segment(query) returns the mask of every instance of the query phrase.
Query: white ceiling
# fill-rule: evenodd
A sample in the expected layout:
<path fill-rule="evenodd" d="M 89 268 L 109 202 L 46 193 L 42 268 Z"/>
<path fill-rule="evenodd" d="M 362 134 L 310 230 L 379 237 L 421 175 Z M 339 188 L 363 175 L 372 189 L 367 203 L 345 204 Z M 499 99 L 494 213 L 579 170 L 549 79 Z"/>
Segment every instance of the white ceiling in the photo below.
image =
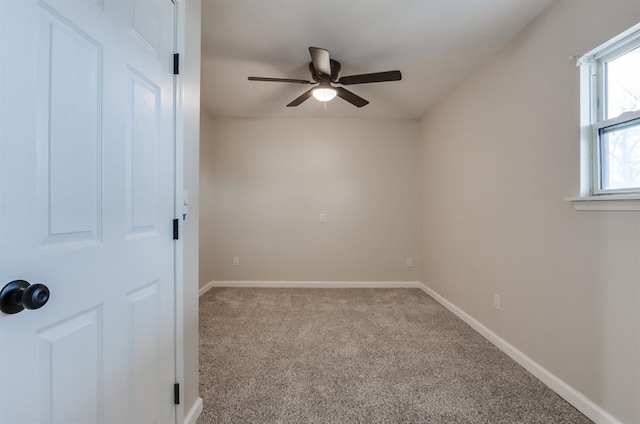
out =
<path fill-rule="evenodd" d="M 213 117 L 334 117 L 357 118 L 419 118 L 459 81 L 521 30 L 555 0 L 249 0 L 203 0 L 202 103 L 207 112 Z M 295 109 L 285 105 L 310 88 L 306 85 L 248 81 L 247 76 L 311 79 L 307 67 L 310 60 L 308 46 L 329 49 L 332 58 L 342 63 L 341 76 L 398 69 L 403 73 L 403 81 L 351 86 L 347 88 L 370 101 L 369 105 L 359 109 L 338 98 L 326 104 L 310 99 Z"/>

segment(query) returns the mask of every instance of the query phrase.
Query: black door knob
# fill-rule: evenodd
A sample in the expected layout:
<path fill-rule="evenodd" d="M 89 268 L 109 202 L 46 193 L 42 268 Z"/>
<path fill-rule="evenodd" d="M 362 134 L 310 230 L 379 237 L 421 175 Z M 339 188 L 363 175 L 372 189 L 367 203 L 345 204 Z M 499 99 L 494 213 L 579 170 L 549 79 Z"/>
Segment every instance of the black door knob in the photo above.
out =
<path fill-rule="evenodd" d="M 43 284 L 30 284 L 26 281 L 22 280 L 16 280 L 7 284 L 0 292 L 0 311 L 6 314 L 14 314 L 20 312 L 25 309 L 39 309 L 48 302 L 50 295 L 49 289 Z"/>

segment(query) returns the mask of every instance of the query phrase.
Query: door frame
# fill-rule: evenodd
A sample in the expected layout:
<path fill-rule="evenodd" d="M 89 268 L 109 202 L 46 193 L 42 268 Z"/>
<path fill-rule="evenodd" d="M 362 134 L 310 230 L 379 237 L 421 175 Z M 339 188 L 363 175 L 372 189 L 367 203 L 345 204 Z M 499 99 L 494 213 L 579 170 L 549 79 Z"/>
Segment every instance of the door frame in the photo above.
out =
<path fill-rule="evenodd" d="M 199 197 L 198 189 L 199 167 L 198 153 L 191 150 L 199 150 L 200 118 L 200 72 L 201 0 L 166 0 L 175 3 L 175 52 L 180 55 L 179 62 L 180 72 L 175 78 L 175 122 L 175 218 L 179 219 L 180 238 L 175 243 L 175 369 L 176 381 L 180 386 L 179 394 L 180 402 L 176 407 L 176 424 L 186 424 L 185 419 L 194 424 L 203 409 L 202 400 L 199 396 L 198 367 L 198 350 L 199 330 L 197 326 L 187 334 L 185 325 L 198 321 L 198 246 L 191 242 L 197 240 L 199 214 L 197 209 Z M 191 205 L 191 210 L 186 222 L 182 218 L 186 188 L 191 190 L 188 201 Z M 193 405 L 184 403 L 192 400 L 186 398 L 187 385 L 190 392 L 195 390 L 196 396 Z M 194 256 L 193 260 L 185 260 L 185 248 Z M 195 160 L 190 168 L 186 166 L 185 160 Z M 187 69 L 187 62 L 191 68 Z M 189 233 L 187 241 L 187 228 Z"/>
<path fill-rule="evenodd" d="M 183 97 L 184 89 L 184 72 L 179 72 L 174 78 L 174 113 L 175 183 L 174 187 L 175 193 L 174 218 L 178 220 L 180 237 L 175 242 L 174 256 L 175 254 L 174 278 L 175 290 L 174 299 L 175 305 L 174 309 L 175 319 L 174 327 L 175 335 L 175 380 L 179 387 L 179 395 L 180 401 L 176 408 L 176 424 L 183 424 L 185 415 L 184 394 L 185 387 L 184 352 L 184 294 L 185 290 L 184 277 L 184 222 L 182 218 L 184 199 L 184 101 Z M 175 20 L 174 29 L 174 52 L 179 54 L 179 68 L 183 71 L 184 55 L 186 48 L 185 32 L 186 28 L 186 0 L 171 0 L 174 4 L 174 16 Z"/>
<path fill-rule="evenodd" d="M 179 74 L 175 76 L 175 119 L 174 123 L 175 135 L 175 217 L 179 222 L 180 237 L 175 243 L 175 341 L 176 381 L 180 386 L 179 392 L 180 402 L 176 407 L 176 424 L 188 424 L 195 423 L 202 409 L 201 397 L 197 397 L 193 405 L 187 405 L 186 390 L 188 385 L 194 385 L 199 393 L 198 381 L 186 381 L 187 377 L 185 354 L 185 325 L 187 320 L 191 321 L 191 317 L 184 307 L 190 300 L 186 298 L 191 292 L 191 284 L 196 286 L 195 293 L 197 293 L 198 281 L 185 281 L 185 261 L 185 239 L 188 220 L 198 219 L 198 213 L 193 207 L 185 223 L 183 216 L 187 178 L 185 174 L 185 150 L 187 142 L 192 143 L 192 139 L 186 140 L 194 131 L 198 138 L 195 142 L 199 143 L 199 129 L 200 114 L 199 97 L 195 111 L 191 99 L 185 99 L 186 86 L 194 84 L 189 79 L 192 72 L 187 70 L 186 54 L 200 55 L 200 42 L 196 51 L 191 51 L 189 44 L 193 42 L 187 30 L 187 25 L 194 8 L 198 8 L 197 19 L 200 19 L 200 0 L 171 0 L 175 5 L 175 52 L 179 54 Z M 189 193 L 188 201 L 193 205 L 197 205 L 198 192 Z M 197 341 L 200 335 L 196 335 L 195 345 L 188 348 L 198 349 Z M 197 115 L 196 124 L 192 118 L 193 114 Z M 200 70 L 197 70 L 199 88 Z M 193 55 L 187 61 L 192 64 Z M 201 37 L 199 27 L 197 37 Z M 192 129 L 188 125 L 193 125 L 197 127 Z M 192 343 L 190 335 L 188 343 Z M 200 58 L 195 62 L 200 63 Z M 188 418 L 190 423 L 185 422 Z"/>

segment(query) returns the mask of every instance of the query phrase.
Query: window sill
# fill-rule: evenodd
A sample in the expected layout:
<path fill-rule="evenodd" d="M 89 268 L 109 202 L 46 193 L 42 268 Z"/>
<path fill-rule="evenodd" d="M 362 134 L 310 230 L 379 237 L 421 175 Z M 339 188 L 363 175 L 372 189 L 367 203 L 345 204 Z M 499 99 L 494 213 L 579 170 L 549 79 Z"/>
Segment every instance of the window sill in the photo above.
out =
<path fill-rule="evenodd" d="M 572 203 L 575 210 L 580 211 L 640 211 L 640 195 L 599 195 L 601 196 L 578 197 L 569 197 L 564 199 L 564 200 Z"/>

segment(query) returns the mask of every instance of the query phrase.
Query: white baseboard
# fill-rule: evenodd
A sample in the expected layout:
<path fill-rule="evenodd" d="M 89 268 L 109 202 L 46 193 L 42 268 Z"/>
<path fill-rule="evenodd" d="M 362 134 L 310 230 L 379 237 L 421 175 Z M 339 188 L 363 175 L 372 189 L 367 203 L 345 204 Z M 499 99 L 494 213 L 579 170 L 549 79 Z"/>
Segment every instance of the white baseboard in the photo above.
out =
<path fill-rule="evenodd" d="M 575 389 L 496 334 L 474 318 L 430 288 L 419 282 L 418 287 L 466 323 L 550 388 L 581 412 L 597 424 L 623 424 L 617 419 L 583 394 Z"/>
<path fill-rule="evenodd" d="M 421 283 L 414 281 L 406 281 L 394 282 L 378 281 L 374 282 L 354 281 L 338 282 L 334 281 L 330 282 L 304 281 L 211 281 L 199 289 L 199 296 L 203 295 L 214 287 L 241 287 L 264 288 L 419 288 Z"/>
<path fill-rule="evenodd" d="M 186 415 L 184 419 L 184 424 L 196 424 L 198 419 L 203 411 L 203 399 L 198 397 Z"/>

